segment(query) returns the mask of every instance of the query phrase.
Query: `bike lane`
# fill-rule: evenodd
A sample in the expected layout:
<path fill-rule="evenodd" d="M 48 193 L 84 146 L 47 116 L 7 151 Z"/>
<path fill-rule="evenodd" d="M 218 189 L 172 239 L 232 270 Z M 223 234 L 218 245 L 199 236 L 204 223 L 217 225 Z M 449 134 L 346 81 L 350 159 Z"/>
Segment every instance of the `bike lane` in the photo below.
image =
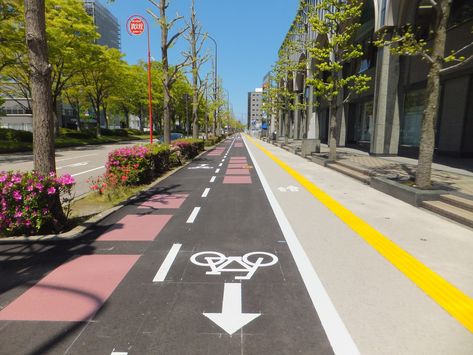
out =
<path fill-rule="evenodd" d="M 114 285 L 104 294 L 92 287 L 88 292 L 100 294 L 91 314 L 82 319 L 30 319 L 12 319 L 15 312 L 14 301 L 0 312 L 0 326 L 2 337 L 21 332 L 30 342 L 12 341 L 1 348 L 4 353 L 135 354 L 331 354 L 333 345 L 343 353 L 353 353 L 352 345 L 337 344 L 333 337 L 329 340 L 315 309 L 294 259 L 288 247 L 286 237 L 275 215 L 241 138 L 226 142 L 159 184 L 145 199 L 135 201 L 108 218 L 89 237 L 89 247 L 82 257 L 114 257 L 110 272 L 102 274 L 103 263 L 92 266 L 102 283 L 118 272 Z M 91 259 L 77 265 L 82 272 Z M 74 309 L 76 305 L 71 301 L 69 308 Z M 33 308 L 42 305 L 33 303 Z"/>

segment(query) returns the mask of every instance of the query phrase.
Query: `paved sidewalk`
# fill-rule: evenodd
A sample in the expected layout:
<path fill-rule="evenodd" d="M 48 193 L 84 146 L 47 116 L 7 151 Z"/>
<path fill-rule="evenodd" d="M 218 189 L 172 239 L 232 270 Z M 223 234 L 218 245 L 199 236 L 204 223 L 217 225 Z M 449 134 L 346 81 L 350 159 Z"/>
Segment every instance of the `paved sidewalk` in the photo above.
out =
<path fill-rule="evenodd" d="M 371 156 L 366 152 L 352 148 L 342 147 L 337 148 L 338 160 L 356 168 L 366 169 L 368 175 L 385 177 L 391 179 L 407 180 L 413 178 L 416 170 L 417 160 L 410 158 L 395 156 L 397 157 L 377 157 Z M 432 179 L 433 183 L 442 187 L 446 187 L 454 193 L 473 200 L 473 159 L 465 158 L 439 157 L 439 163 L 433 163 Z M 302 141 L 298 140 L 289 140 L 288 147 L 299 153 Z M 320 156 L 328 154 L 328 145 L 322 144 Z M 283 140 L 279 140 L 278 143 L 283 143 Z"/>

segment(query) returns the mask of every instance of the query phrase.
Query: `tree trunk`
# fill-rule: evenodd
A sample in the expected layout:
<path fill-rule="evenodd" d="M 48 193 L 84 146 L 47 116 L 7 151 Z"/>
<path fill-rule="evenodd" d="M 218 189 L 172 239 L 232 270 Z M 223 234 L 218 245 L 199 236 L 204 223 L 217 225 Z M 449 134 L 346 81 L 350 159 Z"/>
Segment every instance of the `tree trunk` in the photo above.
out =
<path fill-rule="evenodd" d="M 416 174 L 416 184 L 418 188 L 427 189 L 431 187 L 431 174 L 434 150 L 435 146 L 435 134 L 440 94 L 440 70 L 442 69 L 443 59 L 445 53 L 446 35 L 448 19 L 450 14 L 450 5 L 449 0 L 439 0 L 439 6 L 437 12 L 437 22 L 438 26 L 435 31 L 432 50 L 432 57 L 434 62 L 430 67 L 427 81 L 425 107 L 423 114 L 419 150 L 418 164 Z"/>
<path fill-rule="evenodd" d="M 56 172 L 54 138 L 54 118 L 52 98 L 51 75 L 51 67 L 48 62 L 48 50 L 46 36 L 45 9 L 45 0 L 25 0 L 24 4 L 25 10 L 25 25 L 26 41 L 28 49 L 30 72 L 30 80 L 32 92 L 33 130 L 33 149 L 34 169 L 42 175 L 47 175 L 51 172 Z M 66 219 L 60 201 L 60 195 L 56 193 L 50 203 L 50 208 L 55 220 L 55 227 L 58 229 L 63 225 Z"/>
<path fill-rule="evenodd" d="M 335 161 L 337 158 L 336 150 L 337 142 L 336 136 L 337 134 L 337 110 L 336 99 L 332 98 L 329 102 L 329 114 L 330 118 L 329 131 L 328 144 L 329 142 L 329 155 L 328 157 L 329 161 Z"/>
<path fill-rule="evenodd" d="M 107 115 L 107 107 L 106 105 L 102 105 L 102 111 L 104 114 L 105 128 L 108 129 L 109 127 L 109 125 Z"/>
<path fill-rule="evenodd" d="M 32 95 L 33 127 L 33 134 L 34 142 L 33 146 L 34 164 L 34 169 L 40 173 L 46 175 L 55 170 L 54 125 L 54 117 L 52 101 L 51 76 L 51 67 L 49 66 L 45 28 L 45 5 L 44 0 L 25 0 L 25 15 L 26 37 L 29 55 L 30 69 L 30 79 Z"/>
<path fill-rule="evenodd" d="M 76 103 L 78 104 L 74 105 L 75 109 L 75 114 L 77 122 L 77 130 L 80 131 L 82 130 L 80 118 L 80 103 Z"/>

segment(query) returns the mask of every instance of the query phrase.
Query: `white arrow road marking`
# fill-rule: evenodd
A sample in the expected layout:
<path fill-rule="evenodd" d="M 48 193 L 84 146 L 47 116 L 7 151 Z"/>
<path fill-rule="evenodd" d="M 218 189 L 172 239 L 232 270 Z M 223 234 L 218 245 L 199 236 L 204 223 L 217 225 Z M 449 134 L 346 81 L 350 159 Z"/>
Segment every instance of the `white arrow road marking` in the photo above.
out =
<path fill-rule="evenodd" d="M 60 167 L 57 168 L 57 170 L 58 170 L 68 167 L 76 167 L 88 165 L 88 162 L 81 162 L 79 163 L 78 163 L 67 165 Z"/>
<path fill-rule="evenodd" d="M 189 170 L 202 169 L 213 169 L 212 167 L 205 163 L 204 164 L 200 164 L 197 166 L 192 166 L 188 168 Z"/>
<path fill-rule="evenodd" d="M 291 186 L 285 187 L 279 187 L 278 190 L 282 192 L 299 192 L 299 188 L 295 186 L 289 185 Z"/>
<path fill-rule="evenodd" d="M 204 315 L 224 330 L 230 335 L 231 335 L 261 315 L 260 313 L 242 313 L 241 287 L 241 283 L 224 283 L 224 290 L 222 306 L 222 313 L 202 313 Z"/>
<path fill-rule="evenodd" d="M 158 271 L 153 280 L 153 282 L 163 282 L 165 279 L 182 245 L 183 244 L 173 244 L 173 245 L 167 255 Z"/>
<path fill-rule="evenodd" d="M 202 207 L 195 207 L 193 210 L 186 223 L 194 223 L 195 220 L 201 208 Z"/>
<path fill-rule="evenodd" d="M 95 156 L 98 154 L 89 154 L 87 155 L 77 156 L 68 158 L 60 159 L 56 159 L 56 163 L 59 162 L 70 160 L 79 159 L 84 157 Z"/>
<path fill-rule="evenodd" d="M 209 192 L 210 192 L 210 188 L 206 188 L 203 193 L 201 197 L 207 197 Z"/>

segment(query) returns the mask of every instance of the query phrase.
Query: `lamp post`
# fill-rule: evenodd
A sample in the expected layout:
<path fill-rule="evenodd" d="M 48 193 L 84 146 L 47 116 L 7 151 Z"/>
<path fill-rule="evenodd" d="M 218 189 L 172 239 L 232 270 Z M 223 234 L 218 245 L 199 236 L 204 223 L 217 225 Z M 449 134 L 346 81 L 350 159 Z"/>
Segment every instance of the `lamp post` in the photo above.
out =
<path fill-rule="evenodd" d="M 146 27 L 147 33 L 148 57 L 148 101 L 149 101 L 148 105 L 150 128 L 150 143 L 153 144 L 153 126 L 152 103 L 152 92 L 151 69 L 151 62 L 150 39 L 150 29 L 147 19 L 140 15 L 133 15 L 128 18 L 127 23 L 127 30 L 130 35 L 140 35 L 144 32 L 144 28 Z"/>
<path fill-rule="evenodd" d="M 217 102 L 218 94 L 218 82 L 217 84 L 218 76 L 218 46 L 216 41 L 213 37 L 206 33 L 206 37 L 212 40 L 215 46 L 215 54 L 214 75 L 214 98 L 215 102 Z M 216 107 L 215 109 L 214 116 L 214 120 L 213 131 L 214 135 L 216 133 L 216 129 L 218 112 L 218 107 Z"/>
<path fill-rule="evenodd" d="M 227 89 L 223 88 L 227 95 L 227 112 L 228 116 L 227 129 L 227 134 L 231 133 L 230 132 L 230 123 L 231 119 L 230 104 L 230 98 L 229 91 Z"/>

